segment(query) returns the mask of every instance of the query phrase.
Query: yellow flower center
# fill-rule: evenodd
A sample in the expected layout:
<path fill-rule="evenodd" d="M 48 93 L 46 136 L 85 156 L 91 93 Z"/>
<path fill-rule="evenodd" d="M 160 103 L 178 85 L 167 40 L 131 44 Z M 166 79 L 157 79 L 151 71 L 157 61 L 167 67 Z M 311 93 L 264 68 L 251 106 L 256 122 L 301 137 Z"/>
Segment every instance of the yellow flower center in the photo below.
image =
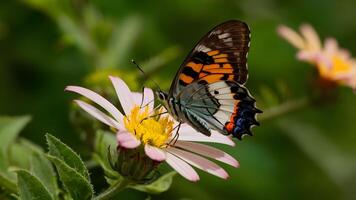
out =
<path fill-rule="evenodd" d="M 165 147 L 173 129 L 173 121 L 168 118 L 168 116 L 164 117 L 160 116 L 158 117 L 151 117 L 147 105 L 142 111 L 139 106 L 135 106 L 131 111 L 130 115 L 124 117 L 124 123 L 127 130 L 131 133 L 139 140 L 143 143 L 151 145 L 156 147 L 163 148 Z M 160 113 L 154 113 L 155 116 Z"/>
<path fill-rule="evenodd" d="M 336 55 L 334 55 L 331 60 L 331 66 L 326 66 L 326 64 L 324 63 L 319 63 L 318 68 L 319 72 L 321 76 L 330 79 L 335 79 L 335 78 L 337 75 L 350 72 L 352 68 L 352 65 L 350 61 L 349 60 Z"/>

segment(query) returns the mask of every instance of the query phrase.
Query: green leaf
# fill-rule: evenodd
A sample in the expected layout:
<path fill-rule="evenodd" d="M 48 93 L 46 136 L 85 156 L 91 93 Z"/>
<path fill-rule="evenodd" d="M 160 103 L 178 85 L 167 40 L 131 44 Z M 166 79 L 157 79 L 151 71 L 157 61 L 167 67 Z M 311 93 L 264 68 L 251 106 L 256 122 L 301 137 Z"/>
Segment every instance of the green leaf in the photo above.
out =
<path fill-rule="evenodd" d="M 46 188 L 54 198 L 55 199 L 57 199 L 57 194 L 58 196 L 59 190 L 57 184 L 57 180 L 56 176 L 57 176 L 51 163 L 43 154 L 37 152 L 33 152 L 31 156 L 30 162 L 31 168 L 31 172 L 43 183 Z"/>
<path fill-rule="evenodd" d="M 7 169 L 9 165 L 8 154 L 9 145 L 13 142 L 20 132 L 30 120 L 30 116 L 22 116 L 18 117 L 0 117 L 0 171 L 7 173 Z"/>
<path fill-rule="evenodd" d="M 1 188 L 9 192 L 10 193 L 17 193 L 17 187 L 15 183 L 11 180 L 1 172 L 0 173 L 0 188 Z"/>
<path fill-rule="evenodd" d="M 0 148 L 1 150 L 6 149 L 13 140 L 17 137 L 19 133 L 25 126 L 30 120 L 30 117 L 28 116 L 22 116 L 18 117 L 0 117 Z"/>
<path fill-rule="evenodd" d="M 59 175 L 60 179 L 68 192 L 74 200 L 82 200 L 91 199 L 93 195 L 93 190 L 92 186 L 86 178 L 80 173 L 73 168 L 68 165 L 62 160 L 56 157 L 48 155 L 48 159 L 55 165 Z"/>
<path fill-rule="evenodd" d="M 65 144 L 60 141 L 60 140 L 49 134 L 46 134 L 46 138 L 49 148 L 49 155 L 51 155 L 63 161 L 70 167 L 74 169 L 89 181 L 89 174 L 87 169 L 84 163 L 81 159 L 78 154 L 77 154 L 69 147 Z"/>
<path fill-rule="evenodd" d="M 9 158 L 9 162 L 11 166 L 15 166 L 20 168 L 29 169 L 30 167 L 30 158 L 28 155 L 33 152 L 43 152 L 42 148 L 39 146 L 35 144 L 30 141 L 23 138 L 18 138 L 15 143 L 11 144 L 11 145 L 8 151 Z"/>
<path fill-rule="evenodd" d="M 48 200 L 53 199 L 48 191 L 44 186 L 39 180 L 39 179 L 26 170 L 18 170 L 17 173 L 17 183 L 19 191 L 20 196 L 22 200 L 34 200 L 32 199 L 41 200 Z"/>
<path fill-rule="evenodd" d="M 167 191 L 170 187 L 172 183 L 173 178 L 176 174 L 175 170 L 162 176 L 158 179 L 150 184 L 144 185 L 137 185 L 131 186 L 129 187 L 143 192 L 145 192 L 151 194 L 158 194 Z"/>

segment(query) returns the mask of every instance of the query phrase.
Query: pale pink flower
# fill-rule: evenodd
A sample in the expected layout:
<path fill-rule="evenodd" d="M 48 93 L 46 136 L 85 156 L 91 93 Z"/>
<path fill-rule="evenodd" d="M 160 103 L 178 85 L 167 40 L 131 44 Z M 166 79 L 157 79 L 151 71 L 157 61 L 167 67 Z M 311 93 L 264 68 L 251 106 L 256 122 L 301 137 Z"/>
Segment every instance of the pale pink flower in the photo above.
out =
<path fill-rule="evenodd" d="M 320 76 L 321 77 L 326 80 L 339 83 L 339 84 L 348 86 L 356 90 L 356 78 L 355 74 L 356 68 L 356 60 L 350 56 L 350 53 L 346 50 L 339 47 L 337 41 L 333 38 L 327 38 L 323 44 L 322 44 L 318 35 L 311 25 L 305 24 L 300 27 L 300 35 L 296 32 L 288 27 L 281 25 L 278 27 L 277 31 L 281 37 L 285 39 L 298 49 L 297 58 L 300 60 L 308 62 L 316 66 Z"/>
<path fill-rule="evenodd" d="M 123 114 L 112 104 L 100 95 L 88 89 L 77 86 L 70 86 L 66 87 L 66 91 L 71 91 L 82 95 L 89 99 L 98 105 L 109 114 L 106 114 L 93 106 L 81 100 L 74 100 L 80 107 L 98 120 L 111 127 L 117 130 L 117 139 L 119 146 L 129 149 L 133 149 L 142 146 L 147 156 L 153 160 L 160 162 L 165 161 L 182 176 L 191 181 L 199 181 L 199 176 L 192 166 L 224 179 L 229 177 L 226 171 L 218 165 L 208 159 L 209 158 L 217 160 L 235 167 L 239 166 L 238 161 L 226 153 L 216 148 L 199 142 L 219 143 L 233 146 L 235 145 L 231 138 L 213 131 L 210 137 L 204 135 L 198 132 L 187 124 L 182 124 L 180 128 L 178 140 L 175 143 L 171 141 L 175 134 L 173 127 L 177 124 L 170 115 L 165 115 L 158 118 L 149 116 L 163 111 L 163 109 L 154 110 L 154 95 L 151 89 L 144 88 L 143 94 L 139 93 L 131 92 L 127 85 L 120 79 L 116 77 L 109 77 L 115 89 L 123 110 Z"/>

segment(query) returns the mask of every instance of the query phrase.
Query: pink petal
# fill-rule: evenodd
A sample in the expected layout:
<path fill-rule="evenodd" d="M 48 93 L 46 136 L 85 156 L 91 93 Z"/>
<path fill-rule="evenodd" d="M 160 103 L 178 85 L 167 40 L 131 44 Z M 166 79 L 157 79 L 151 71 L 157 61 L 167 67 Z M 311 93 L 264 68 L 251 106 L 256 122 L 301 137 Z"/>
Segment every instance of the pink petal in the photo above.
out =
<path fill-rule="evenodd" d="M 238 167 L 239 165 L 238 161 L 234 158 L 228 154 L 219 149 L 202 144 L 191 142 L 181 141 L 177 141 L 175 145 L 176 146 L 204 156 L 207 157 L 212 158 L 235 167 Z"/>
<path fill-rule="evenodd" d="M 125 115 L 130 115 L 131 113 L 131 111 L 135 105 L 135 103 L 133 99 L 132 94 L 130 90 L 123 80 L 117 77 L 109 76 L 110 80 L 111 80 L 114 87 L 117 95 L 119 99 L 121 105 L 125 113 Z"/>
<path fill-rule="evenodd" d="M 68 86 L 64 89 L 67 91 L 71 91 L 82 95 L 91 100 L 102 107 L 111 114 L 113 118 L 119 122 L 120 124 L 124 124 L 123 121 L 123 116 L 118 109 L 107 100 L 98 94 L 88 89 L 82 87 L 76 86 Z"/>
<path fill-rule="evenodd" d="M 160 149 L 156 147 L 149 145 L 146 144 L 144 150 L 145 148 L 145 151 L 146 155 L 152 159 L 152 160 L 161 161 L 165 160 L 166 158 L 166 153 Z"/>
<path fill-rule="evenodd" d="M 119 131 L 117 135 L 117 139 L 119 146 L 121 146 L 125 148 L 132 149 L 138 147 L 140 145 L 140 141 L 135 138 L 131 133 L 124 131 Z"/>
<path fill-rule="evenodd" d="M 222 135 L 216 131 L 212 130 L 211 136 L 206 136 L 199 132 L 198 132 L 193 128 L 187 124 L 182 124 L 180 129 L 179 132 L 179 136 L 178 141 L 188 141 L 205 142 L 209 142 L 225 144 L 231 146 L 235 146 L 235 144 L 230 137 Z"/>
<path fill-rule="evenodd" d="M 225 170 L 216 164 L 209 160 L 195 154 L 185 151 L 175 148 L 168 148 L 167 151 L 173 154 L 182 159 L 188 163 L 202 170 L 219 177 L 225 179 L 227 179 L 229 176 Z"/>
<path fill-rule="evenodd" d="M 306 43 L 307 47 L 308 45 L 308 50 L 316 51 L 320 51 L 321 49 L 321 43 L 318 35 L 314 29 L 313 27 L 308 24 L 305 24 L 300 27 L 301 34 L 304 36 Z"/>
<path fill-rule="evenodd" d="M 91 115 L 95 118 L 107 125 L 114 128 L 119 129 L 121 128 L 120 124 L 112 118 L 107 115 L 99 110 L 93 106 L 83 101 L 79 100 L 75 100 L 75 101 L 80 107 Z"/>
<path fill-rule="evenodd" d="M 279 27 L 278 25 L 277 31 L 280 36 L 285 39 L 294 46 L 299 49 L 305 49 L 305 42 L 303 38 L 297 33 L 293 30 L 288 27 L 284 26 L 285 25 L 280 25 Z"/>
<path fill-rule="evenodd" d="M 188 180 L 191 181 L 195 182 L 199 180 L 199 176 L 195 170 L 188 164 L 179 158 L 174 155 L 167 152 L 166 157 L 166 162 L 175 170 L 181 175 Z"/>

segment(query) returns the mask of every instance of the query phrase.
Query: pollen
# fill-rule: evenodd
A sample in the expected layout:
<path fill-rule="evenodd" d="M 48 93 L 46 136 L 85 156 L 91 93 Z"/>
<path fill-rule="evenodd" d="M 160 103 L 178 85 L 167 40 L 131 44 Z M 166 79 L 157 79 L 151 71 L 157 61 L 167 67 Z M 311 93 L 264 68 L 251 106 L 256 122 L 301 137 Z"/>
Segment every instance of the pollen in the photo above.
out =
<path fill-rule="evenodd" d="M 173 121 L 168 118 L 168 116 L 161 116 L 153 117 L 159 115 L 161 111 L 157 110 L 154 114 L 150 113 L 147 106 L 141 110 L 139 106 L 135 106 L 131 111 L 130 115 L 124 117 L 124 122 L 125 126 L 128 131 L 144 144 L 148 144 L 160 148 L 165 148 L 170 137 L 171 133 L 173 129 Z"/>

